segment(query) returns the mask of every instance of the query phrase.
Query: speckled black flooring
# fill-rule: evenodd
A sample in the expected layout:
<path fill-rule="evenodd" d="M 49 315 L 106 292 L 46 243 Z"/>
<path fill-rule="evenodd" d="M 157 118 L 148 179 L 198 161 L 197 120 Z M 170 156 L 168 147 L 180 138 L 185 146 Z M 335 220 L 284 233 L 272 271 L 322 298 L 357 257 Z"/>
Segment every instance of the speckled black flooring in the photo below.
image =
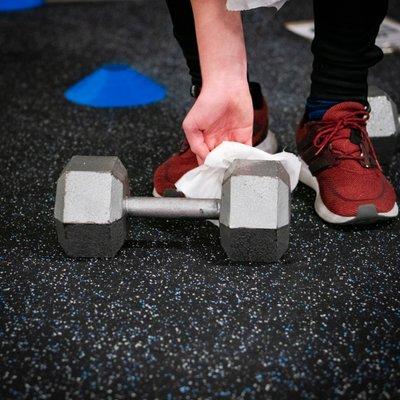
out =
<path fill-rule="evenodd" d="M 279 263 L 271 265 L 240 265 L 229 262 L 218 245 L 218 233 L 207 223 L 145 220 L 133 221 L 129 241 L 115 260 L 87 261 L 67 259 L 57 245 L 52 216 L 56 179 L 66 161 L 74 154 L 118 154 L 128 168 L 135 194 L 151 195 L 153 168 L 176 149 L 180 140 L 179 124 L 190 102 L 185 64 L 173 39 L 165 6 L 161 0 L 143 0 L 132 3 L 58 4 L 19 14 L 0 15 L 0 208 L 1 212 L 0 263 L 0 399 L 232 399 L 303 399 L 399 399 L 400 366 L 399 221 L 373 227 L 337 228 L 323 224 L 313 212 L 311 191 L 299 185 L 293 199 L 293 225 L 290 250 Z M 294 150 L 293 129 L 302 111 L 311 60 L 308 42 L 284 30 L 282 22 L 311 16 L 311 1 L 293 0 L 274 19 L 267 9 L 246 14 L 246 21 L 253 77 L 261 81 L 269 97 L 273 127 L 288 150 Z M 169 88 L 169 99 L 154 106 L 131 110 L 92 110 L 70 104 L 63 99 L 64 89 L 103 63 L 111 60 L 128 61 Z M 400 55 L 390 55 L 371 72 L 371 81 L 387 90 L 400 106 Z M 399 155 L 391 167 L 391 179 L 400 189 Z M 390 15 L 400 20 L 400 6 L 393 1 Z"/>

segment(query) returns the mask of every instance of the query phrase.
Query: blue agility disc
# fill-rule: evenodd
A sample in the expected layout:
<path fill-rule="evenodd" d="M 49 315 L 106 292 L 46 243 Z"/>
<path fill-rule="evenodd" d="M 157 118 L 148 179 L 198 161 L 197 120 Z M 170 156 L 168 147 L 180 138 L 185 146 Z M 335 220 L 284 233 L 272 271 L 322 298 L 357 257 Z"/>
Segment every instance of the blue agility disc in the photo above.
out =
<path fill-rule="evenodd" d="M 93 107 L 132 107 L 145 105 L 157 102 L 165 98 L 166 92 L 164 88 L 153 80 L 134 70 L 131 66 L 124 64 L 106 64 L 85 78 L 75 84 L 65 92 L 65 97 L 70 101 L 77 104 Z"/>

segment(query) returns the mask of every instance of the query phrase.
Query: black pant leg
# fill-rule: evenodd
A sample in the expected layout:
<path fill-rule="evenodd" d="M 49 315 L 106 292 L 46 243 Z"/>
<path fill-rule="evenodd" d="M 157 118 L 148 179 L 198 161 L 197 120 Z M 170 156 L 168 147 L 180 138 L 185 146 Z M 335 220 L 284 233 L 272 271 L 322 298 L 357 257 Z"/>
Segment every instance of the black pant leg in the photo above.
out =
<path fill-rule="evenodd" d="M 182 50 L 187 63 L 192 80 L 192 83 L 196 85 L 201 85 L 201 73 L 198 49 L 196 37 L 194 18 L 190 0 L 166 0 L 167 5 L 170 13 L 173 25 L 173 32 Z"/>
<path fill-rule="evenodd" d="M 388 6 L 388 0 L 314 0 L 315 32 L 315 38 L 312 45 L 312 50 L 314 57 L 311 91 L 311 96 L 336 99 L 356 99 L 365 100 L 367 96 L 368 86 L 367 82 L 368 70 L 382 59 L 383 54 L 380 48 L 374 44 L 381 24 L 387 12 Z"/>

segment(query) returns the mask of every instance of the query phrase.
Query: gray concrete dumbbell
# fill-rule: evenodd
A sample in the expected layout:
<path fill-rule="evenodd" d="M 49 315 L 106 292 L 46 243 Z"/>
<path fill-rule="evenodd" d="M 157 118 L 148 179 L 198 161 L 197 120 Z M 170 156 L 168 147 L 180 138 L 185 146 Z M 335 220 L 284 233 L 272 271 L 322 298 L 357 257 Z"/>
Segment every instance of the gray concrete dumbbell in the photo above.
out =
<path fill-rule="evenodd" d="M 59 242 L 68 255 L 76 257 L 107 257 L 114 256 L 124 243 L 127 232 L 127 215 L 143 217 L 219 219 L 220 225 L 221 244 L 230 258 L 239 261 L 273 262 L 278 260 L 288 248 L 289 240 L 290 205 L 290 181 L 287 172 L 279 162 L 265 161 L 235 160 L 224 176 L 221 199 L 156 198 L 150 197 L 129 197 L 130 190 L 127 171 L 117 157 L 101 157 L 75 156 L 69 162 L 58 179 L 55 209 L 55 219 Z"/>
<path fill-rule="evenodd" d="M 375 86 L 370 86 L 368 96 L 368 101 L 371 107 L 371 112 L 367 127 L 368 133 L 371 138 L 377 153 L 380 163 L 385 166 L 389 165 L 394 155 L 399 149 L 399 137 L 400 129 L 399 114 L 396 106 L 387 93 Z"/>

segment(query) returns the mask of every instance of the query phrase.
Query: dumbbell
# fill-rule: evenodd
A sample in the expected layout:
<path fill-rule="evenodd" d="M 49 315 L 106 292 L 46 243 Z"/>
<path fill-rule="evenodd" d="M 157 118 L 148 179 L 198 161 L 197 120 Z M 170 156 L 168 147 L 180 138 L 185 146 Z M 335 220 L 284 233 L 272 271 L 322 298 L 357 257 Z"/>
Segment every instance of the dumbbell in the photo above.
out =
<path fill-rule="evenodd" d="M 219 219 L 221 244 L 230 259 L 237 261 L 272 262 L 278 260 L 287 250 L 289 243 L 290 203 L 290 177 L 279 161 L 235 160 L 225 173 L 222 185 L 222 199 L 209 199 L 130 197 L 130 191 L 127 171 L 119 159 L 114 156 L 102 157 L 74 156 L 67 164 L 58 180 L 54 213 L 58 240 L 67 255 L 74 257 L 112 257 L 120 250 L 126 238 L 127 232 L 127 215 L 138 217 L 182 218 Z"/>
<path fill-rule="evenodd" d="M 380 163 L 384 166 L 388 166 L 396 152 L 399 150 L 399 135 L 400 131 L 399 114 L 396 106 L 388 94 L 378 87 L 370 86 L 368 94 L 368 99 L 371 109 L 370 118 L 367 125 L 367 129 L 376 150 Z"/>

